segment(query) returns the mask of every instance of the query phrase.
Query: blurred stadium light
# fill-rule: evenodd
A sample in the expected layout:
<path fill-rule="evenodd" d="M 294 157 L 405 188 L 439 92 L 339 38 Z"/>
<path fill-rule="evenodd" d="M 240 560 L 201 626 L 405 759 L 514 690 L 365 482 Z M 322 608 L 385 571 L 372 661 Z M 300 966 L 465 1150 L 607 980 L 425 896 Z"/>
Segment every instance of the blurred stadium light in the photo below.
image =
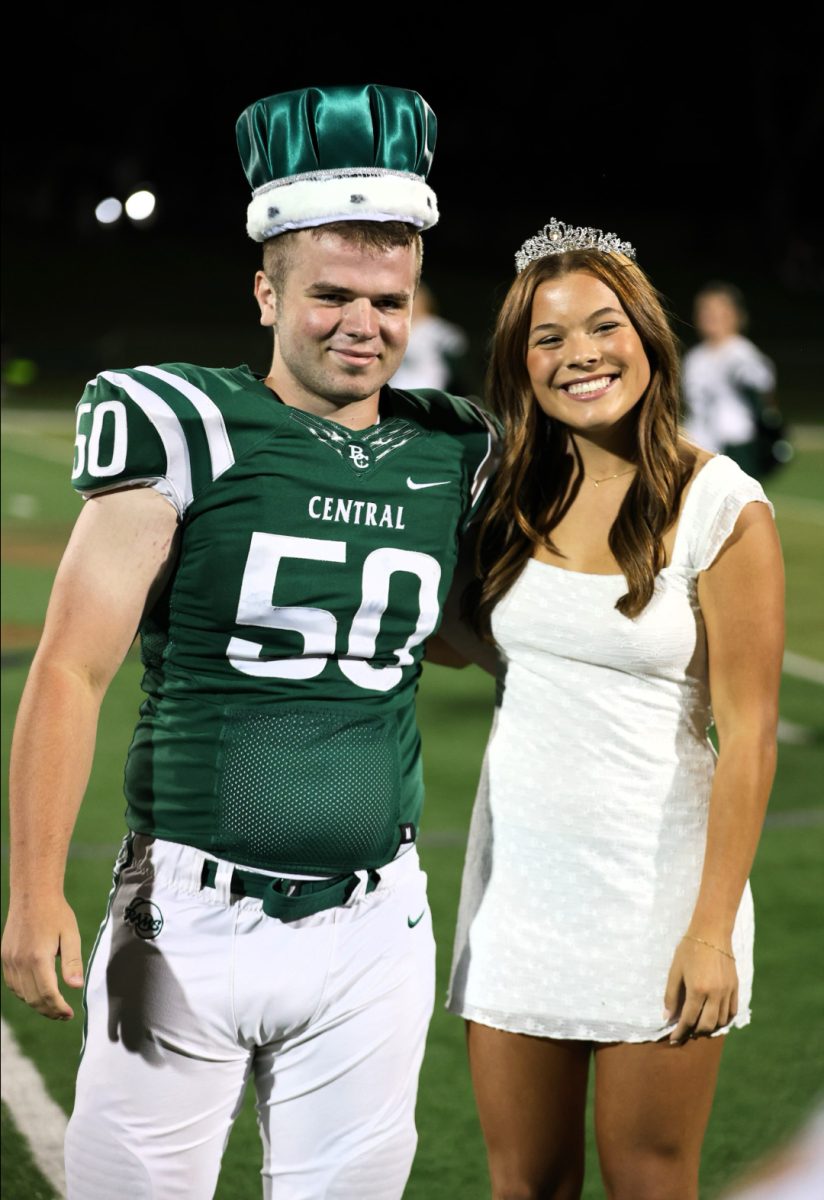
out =
<path fill-rule="evenodd" d="M 95 217 L 99 224 L 104 225 L 110 225 L 116 223 L 121 217 L 123 210 L 123 205 L 116 197 L 108 197 L 99 202 L 95 209 Z"/>
<path fill-rule="evenodd" d="M 128 217 L 135 222 L 145 221 L 153 214 L 156 206 L 156 196 L 146 188 L 131 194 L 126 201 L 125 207 Z"/>

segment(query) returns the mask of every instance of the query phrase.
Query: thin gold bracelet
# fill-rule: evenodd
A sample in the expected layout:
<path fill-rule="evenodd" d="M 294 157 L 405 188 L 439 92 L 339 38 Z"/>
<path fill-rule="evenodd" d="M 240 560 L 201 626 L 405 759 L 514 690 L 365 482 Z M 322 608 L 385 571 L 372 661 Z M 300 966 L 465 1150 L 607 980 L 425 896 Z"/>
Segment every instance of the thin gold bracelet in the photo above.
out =
<path fill-rule="evenodd" d="M 713 949 L 735 962 L 735 956 L 721 947 L 694 935 L 686 934 L 683 937 Z"/>

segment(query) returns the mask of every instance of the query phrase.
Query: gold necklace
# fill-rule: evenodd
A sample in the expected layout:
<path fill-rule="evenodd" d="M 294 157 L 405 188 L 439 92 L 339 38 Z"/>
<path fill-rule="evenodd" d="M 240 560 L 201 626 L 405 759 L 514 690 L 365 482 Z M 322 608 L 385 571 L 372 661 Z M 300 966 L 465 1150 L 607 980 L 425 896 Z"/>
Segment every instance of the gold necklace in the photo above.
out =
<path fill-rule="evenodd" d="M 603 483 L 625 475 L 636 470 L 637 468 L 633 466 L 625 470 L 600 479 L 596 479 L 593 477 L 585 474 L 585 477 L 591 481 L 597 489 L 602 483 Z"/>

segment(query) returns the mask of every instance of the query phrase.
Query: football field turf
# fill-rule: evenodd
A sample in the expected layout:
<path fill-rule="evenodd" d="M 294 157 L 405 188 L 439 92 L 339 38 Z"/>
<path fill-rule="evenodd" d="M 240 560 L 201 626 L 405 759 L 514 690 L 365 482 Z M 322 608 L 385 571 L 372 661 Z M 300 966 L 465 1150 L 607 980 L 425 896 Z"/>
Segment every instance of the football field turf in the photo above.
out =
<path fill-rule="evenodd" d="M 753 1024 L 728 1038 L 716 1102 L 705 1145 L 701 1196 L 711 1197 L 738 1172 L 794 1129 L 812 1107 L 824 1077 L 821 864 L 824 853 L 824 807 L 820 798 L 824 766 L 824 634 L 820 615 L 820 549 L 824 524 L 824 434 L 811 430 L 800 437 L 797 459 L 767 486 L 776 506 L 788 572 L 788 667 L 782 684 L 779 769 L 768 820 L 753 874 L 757 929 Z M 474 1200 L 488 1195 L 484 1154 L 466 1067 L 462 1023 L 442 1010 L 465 835 L 492 707 L 493 683 L 473 668 L 462 672 L 425 668 L 419 706 L 427 781 L 427 797 L 421 841 L 438 941 L 438 996 L 421 1083 L 418 1108 L 419 1150 L 406 1196 L 411 1200 Z M 11 411 L 5 421 L 2 477 L 4 781 L 13 716 L 42 621 L 50 583 L 70 526 L 80 506 L 67 480 L 72 440 L 72 414 Z M 123 832 L 121 787 L 124 754 L 139 705 L 139 662 L 133 650 L 105 699 L 93 776 L 75 833 L 67 876 L 67 893 L 77 912 L 86 955 L 91 948 L 110 883 L 112 861 Z M 81 1022 L 51 1023 L 37 1016 L 4 990 L 2 1010 L 22 1049 L 38 1069 L 52 1098 L 67 1112 L 71 1106 Z M 217 1195 L 222 1200 L 258 1200 L 259 1144 L 249 1097 L 232 1134 Z M 55 1194 L 35 1166 L 4 1107 L 2 1195 L 9 1200 L 35 1200 Z M 586 1198 L 603 1195 L 590 1136 Z"/>

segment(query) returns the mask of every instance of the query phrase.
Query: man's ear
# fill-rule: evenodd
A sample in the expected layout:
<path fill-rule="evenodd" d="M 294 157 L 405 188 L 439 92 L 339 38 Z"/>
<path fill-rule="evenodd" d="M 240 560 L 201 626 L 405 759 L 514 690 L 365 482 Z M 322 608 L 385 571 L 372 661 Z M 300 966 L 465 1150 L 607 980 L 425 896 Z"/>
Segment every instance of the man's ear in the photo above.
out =
<path fill-rule="evenodd" d="M 277 296 L 271 283 L 264 271 L 260 270 L 255 274 L 254 292 L 260 311 L 260 324 L 265 327 L 277 328 Z"/>

